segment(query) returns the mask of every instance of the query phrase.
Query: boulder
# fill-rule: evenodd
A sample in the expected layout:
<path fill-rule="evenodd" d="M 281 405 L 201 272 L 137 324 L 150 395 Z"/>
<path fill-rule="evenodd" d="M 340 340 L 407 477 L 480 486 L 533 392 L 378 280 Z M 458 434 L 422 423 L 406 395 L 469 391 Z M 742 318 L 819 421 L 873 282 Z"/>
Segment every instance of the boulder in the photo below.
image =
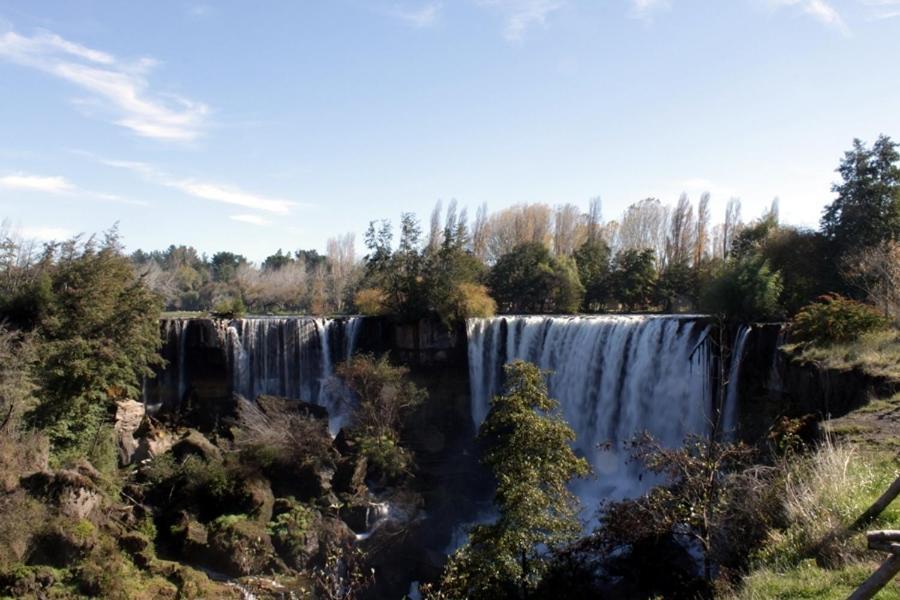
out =
<path fill-rule="evenodd" d="M 180 549 L 182 555 L 186 557 L 202 557 L 205 553 L 208 542 L 209 534 L 207 528 L 201 523 L 195 520 L 191 515 L 184 511 L 181 511 L 171 529 L 176 544 Z"/>
<path fill-rule="evenodd" d="M 332 486 L 335 493 L 353 496 L 358 496 L 366 493 L 366 488 L 365 479 L 368 467 L 367 460 L 364 456 L 355 455 L 344 458 L 338 464 L 334 475 L 332 479 Z"/>
<path fill-rule="evenodd" d="M 178 440 L 177 434 L 165 428 L 157 427 L 151 425 L 146 432 L 137 439 L 138 445 L 135 452 L 132 457 L 132 462 L 139 462 L 157 457 L 171 450 Z"/>
<path fill-rule="evenodd" d="M 221 451 L 200 432 L 191 428 L 183 435 L 179 441 L 174 444 L 172 451 L 177 460 L 181 461 L 189 455 L 193 455 L 203 459 L 208 462 L 216 462 L 221 461 Z"/>
<path fill-rule="evenodd" d="M 264 524 L 241 517 L 221 517 L 210 526 L 208 541 L 208 549 L 211 563 L 224 573 L 233 577 L 239 577 L 270 572 L 279 569 L 279 563 L 270 537 Z"/>
<path fill-rule="evenodd" d="M 247 499 L 249 506 L 248 513 L 261 523 L 268 523 L 272 518 L 275 500 L 269 480 L 259 477 L 244 480 L 243 485 L 244 494 Z"/>
<path fill-rule="evenodd" d="M 145 407 L 143 403 L 132 400 L 125 400 L 117 402 L 114 428 L 120 466 L 130 465 L 139 445 L 134 435 L 141 425 L 145 416 Z"/>
<path fill-rule="evenodd" d="M 84 475 L 76 470 L 63 470 L 56 472 L 38 472 L 21 479 L 22 487 L 29 491 L 32 495 L 43 498 L 55 505 L 61 514 L 76 519 L 84 519 L 89 517 L 101 506 L 103 498 L 95 482 L 89 477 Z"/>

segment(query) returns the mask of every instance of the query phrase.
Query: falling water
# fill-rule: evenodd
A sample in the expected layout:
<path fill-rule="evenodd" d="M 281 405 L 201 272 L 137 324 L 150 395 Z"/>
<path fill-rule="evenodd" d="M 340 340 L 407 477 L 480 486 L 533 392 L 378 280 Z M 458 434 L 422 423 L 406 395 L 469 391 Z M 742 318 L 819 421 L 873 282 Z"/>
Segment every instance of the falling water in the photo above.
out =
<path fill-rule="evenodd" d="M 741 326 L 736 336 L 732 351 L 726 390 L 726 396 L 722 412 L 722 428 L 723 438 L 727 440 L 734 440 L 738 424 L 737 420 L 739 404 L 740 372 L 748 338 L 751 331 L 751 326 Z"/>
<path fill-rule="evenodd" d="M 516 359 L 527 360 L 550 372 L 547 385 L 551 396 L 560 402 L 562 413 L 576 434 L 575 450 L 588 459 L 597 478 L 576 483 L 574 490 L 587 508 L 594 509 L 601 500 L 627 497 L 639 494 L 652 484 L 622 450 L 622 444 L 645 430 L 666 446 L 678 446 L 688 434 L 708 434 L 712 401 L 708 325 L 696 317 L 630 316 L 600 316 L 596 317 L 509 317 L 490 319 L 472 319 L 467 322 L 472 416 L 476 428 L 487 417 L 491 398 L 502 390 L 502 365 Z"/>

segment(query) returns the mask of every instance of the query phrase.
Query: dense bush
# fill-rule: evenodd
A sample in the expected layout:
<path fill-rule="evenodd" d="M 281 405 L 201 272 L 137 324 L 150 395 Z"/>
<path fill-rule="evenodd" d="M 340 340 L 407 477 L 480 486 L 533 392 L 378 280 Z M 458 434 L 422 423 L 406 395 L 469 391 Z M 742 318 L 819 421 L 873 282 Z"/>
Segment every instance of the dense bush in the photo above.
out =
<path fill-rule="evenodd" d="M 829 294 L 819 297 L 817 301 L 804 307 L 794 318 L 791 325 L 791 335 L 795 341 L 828 344 L 853 341 L 863 335 L 887 326 L 886 319 L 873 308 L 865 304 L 845 298 L 837 294 Z"/>
<path fill-rule="evenodd" d="M 732 319 L 748 321 L 778 319 L 783 312 L 779 302 L 783 288 L 783 284 L 780 273 L 771 269 L 769 263 L 761 255 L 730 261 L 714 279 L 705 291 L 703 301 L 704 309 L 712 313 L 722 314 Z"/>
<path fill-rule="evenodd" d="M 387 304 L 387 296 L 384 291 L 378 288 L 367 288 L 358 291 L 354 298 L 354 303 L 359 313 L 368 316 L 376 316 L 386 314 L 389 310 Z"/>

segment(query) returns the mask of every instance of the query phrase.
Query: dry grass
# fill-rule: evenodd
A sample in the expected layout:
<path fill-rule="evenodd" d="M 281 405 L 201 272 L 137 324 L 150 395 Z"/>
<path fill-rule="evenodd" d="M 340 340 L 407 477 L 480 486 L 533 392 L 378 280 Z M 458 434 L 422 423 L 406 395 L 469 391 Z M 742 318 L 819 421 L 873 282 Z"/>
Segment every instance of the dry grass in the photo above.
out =
<path fill-rule="evenodd" d="M 841 370 L 849 370 L 858 369 L 872 376 L 888 378 L 900 381 L 900 329 L 892 329 L 864 335 L 856 341 L 825 346 L 803 345 L 799 344 L 785 346 L 785 350 L 793 354 L 801 361 L 815 362 L 828 369 Z"/>

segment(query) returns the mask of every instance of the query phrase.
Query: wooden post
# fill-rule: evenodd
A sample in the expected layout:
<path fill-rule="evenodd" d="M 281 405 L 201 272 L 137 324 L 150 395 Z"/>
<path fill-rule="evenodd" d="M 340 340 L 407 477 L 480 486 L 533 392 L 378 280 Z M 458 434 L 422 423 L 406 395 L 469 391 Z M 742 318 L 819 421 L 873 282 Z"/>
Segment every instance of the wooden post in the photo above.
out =
<path fill-rule="evenodd" d="M 900 573 L 900 531 L 885 530 L 869 532 L 867 538 L 869 549 L 884 551 L 891 553 L 890 557 L 850 596 L 847 600 L 868 600 L 872 598 L 895 577 Z"/>
<path fill-rule="evenodd" d="M 852 594 L 848 598 L 848 600 L 869 600 L 872 598 L 900 572 L 900 555 L 896 554 L 892 554 L 884 564 L 872 575 Z"/>
<path fill-rule="evenodd" d="M 851 530 L 860 530 L 884 511 L 891 502 L 900 495 L 900 477 L 899 475 L 886 492 L 873 503 L 870 508 L 863 513 L 850 527 Z"/>

